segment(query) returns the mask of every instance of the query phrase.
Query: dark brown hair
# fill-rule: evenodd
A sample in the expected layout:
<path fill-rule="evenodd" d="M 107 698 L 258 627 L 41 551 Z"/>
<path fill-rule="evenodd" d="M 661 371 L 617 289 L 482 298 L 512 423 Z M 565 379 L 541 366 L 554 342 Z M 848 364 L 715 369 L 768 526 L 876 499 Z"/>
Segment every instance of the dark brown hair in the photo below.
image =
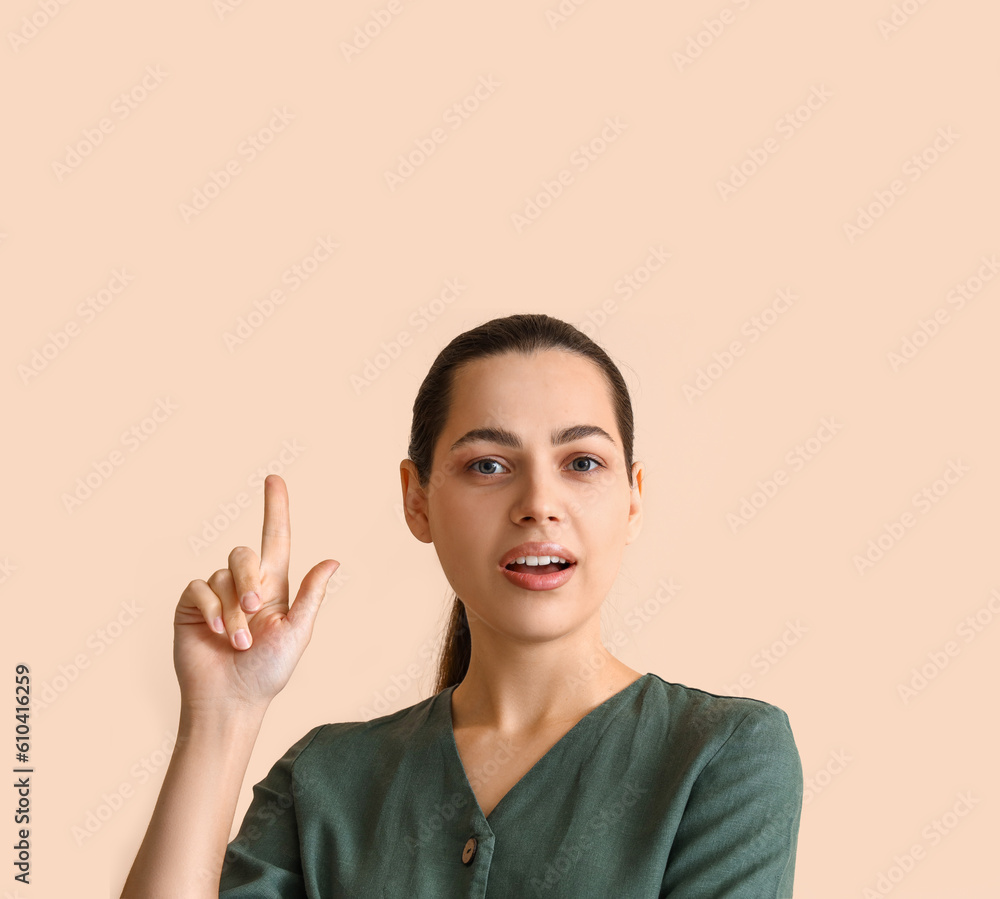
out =
<path fill-rule="evenodd" d="M 601 368 L 609 385 L 617 425 L 622 441 L 629 487 L 634 486 L 632 476 L 634 428 L 632 407 L 628 389 L 619 369 L 603 349 L 582 331 L 565 321 L 543 314 L 516 314 L 488 321 L 455 337 L 438 355 L 420 386 L 414 403 L 408 454 L 416 469 L 420 486 L 426 489 L 430 482 L 434 449 L 448 418 L 455 373 L 467 362 L 509 353 L 528 355 L 547 349 L 561 349 L 589 359 Z M 438 667 L 435 693 L 461 682 L 467 672 L 471 654 L 471 636 L 464 604 L 456 594 L 447 627 Z"/>

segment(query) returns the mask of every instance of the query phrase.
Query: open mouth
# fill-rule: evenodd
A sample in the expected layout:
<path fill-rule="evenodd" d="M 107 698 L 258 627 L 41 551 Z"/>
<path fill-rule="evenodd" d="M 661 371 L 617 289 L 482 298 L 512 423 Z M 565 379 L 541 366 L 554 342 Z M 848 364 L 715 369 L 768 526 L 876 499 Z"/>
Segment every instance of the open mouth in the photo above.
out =
<path fill-rule="evenodd" d="M 573 563 L 566 562 L 560 563 L 550 563 L 543 565 L 530 565 L 526 563 L 521 563 L 511 562 L 504 567 L 508 570 L 528 574 L 547 574 L 563 570 L 570 567 Z"/>

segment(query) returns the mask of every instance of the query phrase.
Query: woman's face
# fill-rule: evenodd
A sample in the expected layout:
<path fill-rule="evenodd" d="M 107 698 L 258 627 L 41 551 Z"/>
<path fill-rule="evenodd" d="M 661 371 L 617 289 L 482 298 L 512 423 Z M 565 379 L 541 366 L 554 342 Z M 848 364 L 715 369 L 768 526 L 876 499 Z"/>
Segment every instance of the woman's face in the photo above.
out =
<path fill-rule="evenodd" d="M 514 353 L 470 362 L 456 373 L 450 415 L 436 446 L 426 508 L 427 529 L 449 583 L 466 605 L 470 618 L 509 637 L 528 642 L 550 640 L 588 625 L 599 631 L 599 609 L 617 575 L 624 547 L 637 535 L 641 521 L 641 464 L 634 463 L 635 488 L 629 487 L 622 446 L 607 383 L 601 370 L 591 361 L 563 350 L 546 350 L 529 357 Z M 551 589 L 530 589 L 507 578 L 500 564 L 505 554 L 523 542 L 558 542 L 575 560 L 569 580 Z M 554 445 L 553 435 L 570 428 L 594 429 Z M 503 434 L 472 436 L 478 429 L 501 429 Z"/>

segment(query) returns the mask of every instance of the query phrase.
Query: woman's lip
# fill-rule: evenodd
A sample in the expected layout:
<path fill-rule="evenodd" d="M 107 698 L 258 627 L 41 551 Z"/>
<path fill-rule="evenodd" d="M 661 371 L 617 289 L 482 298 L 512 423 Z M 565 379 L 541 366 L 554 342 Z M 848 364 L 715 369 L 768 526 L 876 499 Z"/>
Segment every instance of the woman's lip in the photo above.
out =
<path fill-rule="evenodd" d="M 508 580 L 520 588 L 537 591 L 551 590 L 563 585 L 571 578 L 577 563 L 573 563 L 564 569 L 546 574 L 534 574 L 518 572 L 502 567 L 501 571 Z"/>
<path fill-rule="evenodd" d="M 570 563 L 574 563 L 578 560 L 568 549 L 557 543 L 549 541 L 532 541 L 523 543 L 509 550 L 507 554 L 500 559 L 498 565 L 505 566 L 520 558 L 530 556 L 556 556 Z"/>

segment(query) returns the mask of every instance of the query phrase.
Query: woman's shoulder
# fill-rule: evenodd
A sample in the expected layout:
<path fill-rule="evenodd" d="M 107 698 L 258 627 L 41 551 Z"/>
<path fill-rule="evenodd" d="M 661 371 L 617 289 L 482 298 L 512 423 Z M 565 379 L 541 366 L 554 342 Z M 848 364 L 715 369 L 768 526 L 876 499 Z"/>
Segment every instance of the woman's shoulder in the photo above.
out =
<path fill-rule="evenodd" d="M 397 753 L 415 749 L 439 736 L 444 721 L 443 714 L 451 711 L 439 706 L 443 694 L 436 694 L 397 711 L 366 720 L 329 722 L 316 725 L 298 740 L 285 755 L 300 766 L 304 762 L 327 765 L 333 760 L 379 757 L 383 761 Z"/>
<path fill-rule="evenodd" d="M 738 729 L 770 732 L 776 738 L 791 738 L 790 722 L 785 711 L 777 705 L 757 698 L 722 694 L 676 682 L 672 682 L 652 673 L 643 692 L 643 710 L 654 716 L 660 716 L 664 727 L 679 739 L 688 742 L 723 742 L 731 737 Z"/>
<path fill-rule="evenodd" d="M 650 672 L 647 679 L 652 687 L 675 702 L 699 705 L 710 705 L 735 709 L 742 709 L 747 711 L 760 706 L 778 707 L 761 699 L 740 695 L 718 693 L 679 682 L 670 681 L 655 673 Z"/>

